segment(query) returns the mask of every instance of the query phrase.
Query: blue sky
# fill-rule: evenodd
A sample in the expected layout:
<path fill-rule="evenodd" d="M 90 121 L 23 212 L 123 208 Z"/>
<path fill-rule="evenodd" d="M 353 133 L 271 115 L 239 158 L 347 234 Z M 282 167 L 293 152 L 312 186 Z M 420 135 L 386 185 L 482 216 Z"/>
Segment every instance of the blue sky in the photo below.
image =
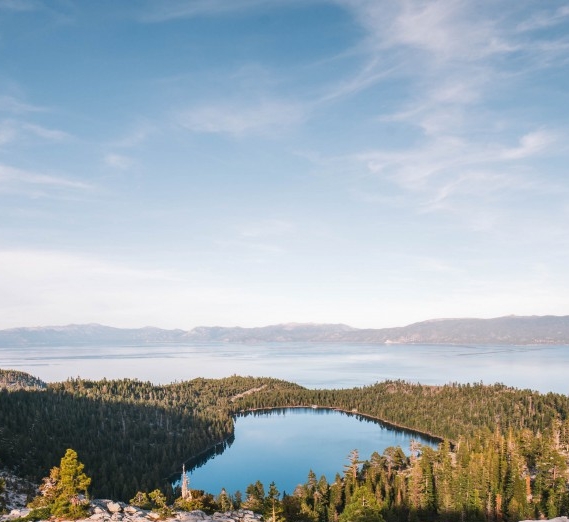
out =
<path fill-rule="evenodd" d="M 0 0 L 0 327 L 96 322 L 117 326 L 193 327 L 198 325 L 255 326 L 287 322 L 345 323 L 358 327 L 395 326 L 437 317 L 569 314 L 569 4 L 565 2 L 505 1 L 257 0 L 117 1 Z"/>

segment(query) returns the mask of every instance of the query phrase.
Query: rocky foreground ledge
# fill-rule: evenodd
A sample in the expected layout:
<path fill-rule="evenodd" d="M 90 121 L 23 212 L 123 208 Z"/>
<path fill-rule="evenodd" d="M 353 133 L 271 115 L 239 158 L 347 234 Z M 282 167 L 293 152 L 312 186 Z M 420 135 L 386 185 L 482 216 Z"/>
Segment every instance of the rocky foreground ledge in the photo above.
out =
<path fill-rule="evenodd" d="M 97 499 L 92 501 L 90 505 L 91 516 L 79 521 L 88 522 L 153 522 L 161 518 L 159 514 L 120 502 L 116 502 L 108 500 Z M 239 510 L 220 513 L 219 512 L 209 515 L 199 510 L 187 512 L 183 511 L 174 511 L 172 516 L 165 519 L 166 521 L 197 522 L 260 522 L 264 517 L 249 510 Z M 9 522 L 28 515 L 31 510 L 26 508 L 14 509 L 7 515 L 0 516 L 0 522 Z M 569 522 L 566 518 L 565 520 L 558 522 Z"/>
<path fill-rule="evenodd" d="M 550 518 L 547 522 L 568 522 L 569 520 L 567 516 L 562 516 L 551 519 Z M 525 520 L 519 522 L 546 522 L 545 520 L 536 520 L 538 521 L 532 520 Z"/>
<path fill-rule="evenodd" d="M 155 522 L 161 518 L 159 514 L 120 502 L 116 502 L 108 500 L 97 499 L 92 501 L 90 507 L 91 516 L 81 519 L 77 522 L 97 521 L 102 522 Z M 174 511 L 172 516 L 163 520 L 167 522 L 259 522 L 263 520 L 263 516 L 248 510 L 239 509 L 227 512 L 217 512 L 212 515 L 207 515 L 204 511 L 197 510 L 188 512 L 182 511 Z M 31 510 L 26 508 L 12 510 L 9 514 L 0 516 L 0 522 L 10 522 L 27 515 Z M 569 518 L 565 515 L 548 520 L 548 522 L 569 522 Z M 544 522 L 543 520 L 537 521 L 526 520 L 521 522 Z"/>

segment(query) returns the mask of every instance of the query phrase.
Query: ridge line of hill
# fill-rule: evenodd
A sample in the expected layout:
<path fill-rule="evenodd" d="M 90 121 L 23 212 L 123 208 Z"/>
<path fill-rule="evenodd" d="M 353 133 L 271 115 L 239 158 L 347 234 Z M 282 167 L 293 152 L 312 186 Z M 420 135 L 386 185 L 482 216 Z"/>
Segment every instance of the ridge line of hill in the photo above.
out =
<path fill-rule="evenodd" d="M 483 344 L 516 345 L 569 344 L 569 316 L 549 316 L 509 316 L 487 319 L 469 318 L 433 319 L 399 327 L 375 329 L 361 329 L 341 324 L 291 323 L 248 328 L 242 327 L 199 326 L 188 331 L 180 329 L 163 329 L 155 327 L 133 328 L 116 328 L 93 323 L 80 325 L 25 327 L 0 330 L 0 347 L 48 346 L 94 344 L 107 345 L 154 344 L 198 342 L 231 342 L 244 343 L 267 342 L 330 342 L 384 344 Z"/>

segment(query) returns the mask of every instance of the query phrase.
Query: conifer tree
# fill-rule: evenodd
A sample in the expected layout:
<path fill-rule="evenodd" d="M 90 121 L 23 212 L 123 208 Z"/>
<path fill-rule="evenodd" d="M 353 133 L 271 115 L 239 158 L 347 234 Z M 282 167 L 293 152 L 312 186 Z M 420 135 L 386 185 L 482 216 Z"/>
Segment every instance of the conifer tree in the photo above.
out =
<path fill-rule="evenodd" d="M 339 518 L 339 522 L 383 522 L 384 520 L 381 514 L 381 508 L 373 494 L 368 489 L 363 486 L 359 486 L 354 492 L 350 501 L 346 506 Z"/>
<path fill-rule="evenodd" d="M 246 494 L 247 496 L 245 502 L 243 503 L 243 507 L 251 510 L 258 513 L 262 513 L 263 512 L 265 496 L 264 487 L 260 481 L 256 481 L 254 484 L 250 484 L 246 489 Z"/>
<path fill-rule="evenodd" d="M 231 499 L 224 488 L 222 488 L 222 489 L 217 500 L 217 504 L 218 503 L 220 508 L 222 512 L 227 512 L 234 508 Z"/>
<path fill-rule="evenodd" d="M 150 493 L 149 497 L 152 502 L 153 506 L 153 511 L 159 514 L 161 518 L 166 518 L 172 514 L 172 510 L 168 506 L 166 496 L 158 489 L 156 489 Z"/>
<path fill-rule="evenodd" d="M 134 497 L 130 499 L 129 504 L 146 510 L 151 509 L 152 505 L 151 501 L 146 492 L 138 491 Z"/>
<path fill-rule="evenodd" d="M 60 462 L 59 493 L 55 501 L 53 509 L 53 514 L 57 516 L 70 516 L 73 518 L 78 518 L 84 515 L 86 511 L 86 506 L 87 490 L 91 483 L 91 479 L 83 472 L 84 468 L 84 464 L 79 462 L 77 453 L 73 449 L 68 449 Z"/>
<path fill-rule="evenodd" d="M 264 519 L 268 521 L 275 522 L 283 520 L 282 513 L 282 506 L 279 500 L 280 496 L 280 493 L 276 487 L 275 483 L 271 481 L 267 495 L 265 499 L 265 504 Z"/>
<path fill-rule="evenodd" d="M 49 477 L 44 478 L 40 491 L 40 495 L 31 503 L 31 507 L 37 508 L 48 507 L 53 515 L 70 519 L 82 518 L 87 512 L 88 501 L 87 490 L 91 483 L 91 479 L 83 472 L 84 466 L 78 459 L 77 453 L 72 449 L 68 449 L 60 462 L 60 466 L 51 469 Z"/>

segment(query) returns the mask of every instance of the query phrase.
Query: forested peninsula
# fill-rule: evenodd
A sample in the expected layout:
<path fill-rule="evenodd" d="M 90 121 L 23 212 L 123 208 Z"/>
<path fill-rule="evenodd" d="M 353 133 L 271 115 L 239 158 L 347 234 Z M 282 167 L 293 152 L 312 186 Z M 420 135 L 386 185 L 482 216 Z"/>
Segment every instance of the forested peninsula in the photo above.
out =
<path fill-rule="evenodd" d="M 442 441 L 438 449 L 414 447 L 408 457 L 400 449 L 390 448 L 381 455 L 351 455 L 345 470 L 330 484 L 307 469 L 308 481 L 282 500 L 269 488 L 267 495 L 262 484 L 250 485 L 243 498 L 225 498 L 234 507 L 248 507 L 260 512 L 275 504 L 281 520 L 315 522 L 359 520 L 356 507 L 363 506 L 372 520 L 518 520 L 565 515 L 569 512 L 567 463 L 569 456 L 569 396 L 514 389 L 502 385 L 460 384 L 429 386 L 392 380 L 360 388 L 336 390 L 309 390 L 296 384 L 275 379 L 232 376 L 224 379 L 199 379 L 160 386 L 132 379 L 92 381 L 79 379 L 47 384 L 20 372 L 0 372 L 0 465 L 38 483 L 71 447 L 76 451 L 92 478 L 90 493 L 93 497 L 126 501 L 160 488 L 169 500 L 175 500 L 168 479 L 181 471 L 182 464 L 233 437 L 234 415 L 257 409 L 304 406 L 335 408 L 371 417 L 437 437 Z M 211 495 L 207 504 L 211 509 L 224 499 Z"/>

